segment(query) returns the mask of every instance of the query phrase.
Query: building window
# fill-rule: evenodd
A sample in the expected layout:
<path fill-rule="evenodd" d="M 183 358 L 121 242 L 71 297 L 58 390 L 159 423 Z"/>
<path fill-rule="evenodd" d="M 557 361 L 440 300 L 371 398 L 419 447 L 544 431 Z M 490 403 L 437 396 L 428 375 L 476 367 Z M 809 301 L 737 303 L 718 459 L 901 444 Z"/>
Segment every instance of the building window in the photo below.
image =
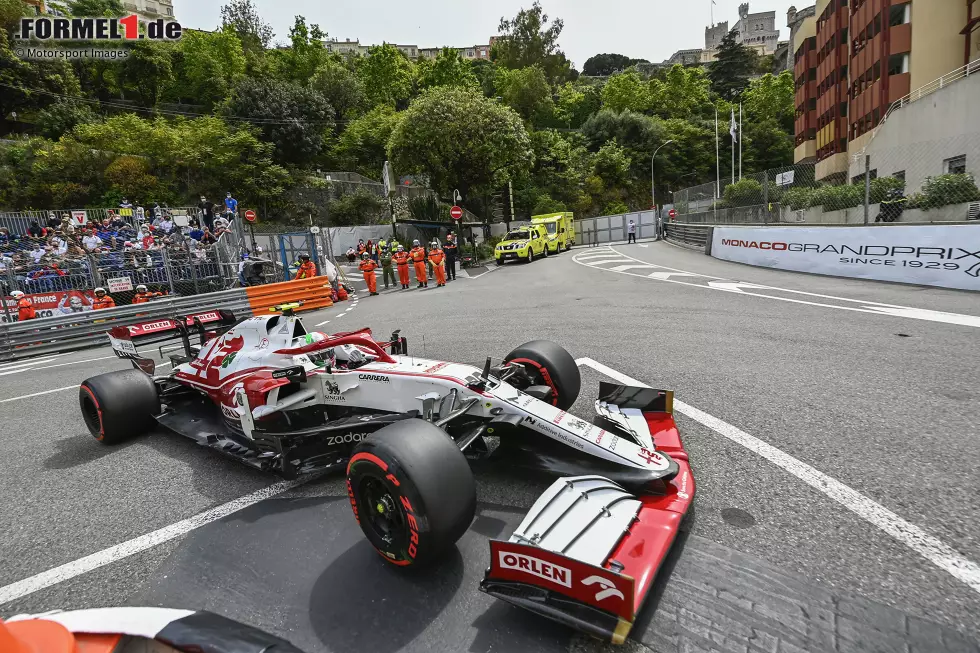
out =
<path fill-rule="evenodd" d="M 173 17 L 173 8 L 171 7 L 167 7 L 166 10 L 166 14 L 171 17 Z"/>
<path fill-rule="evenodd" d="M 815 98 L 810 98 L 808 102 L 809 111 L 810 110 L 816 110 L 817 106 L 817 99 Z"/>
<path fill-rule="evenodd" d="M 892 5 L 889 10 L 889 25 L 893 27 L 900 25 L 909 23 L 911 16 L 911 7 L 910 3 L 904 3 L 902 4 Z"/>
<path fill-rule="evenodd" d="M 891 176 L 894 178 L 904 182 L 906 179 L 906 172 L 907 171 L 904 170 L 893 173 Z"/>
<path fill-rule="evenodd" d="M 907 73 L 909 72 L 909 53 L 890 55 L 888 62 L 888 75 L 895 75 Z"/>
<path fill-rule="evenodd" d="M 943 165 L 943 170 L 944 174 L 966 174 L 966 156 L 963 155 L 944 160 Z"/>

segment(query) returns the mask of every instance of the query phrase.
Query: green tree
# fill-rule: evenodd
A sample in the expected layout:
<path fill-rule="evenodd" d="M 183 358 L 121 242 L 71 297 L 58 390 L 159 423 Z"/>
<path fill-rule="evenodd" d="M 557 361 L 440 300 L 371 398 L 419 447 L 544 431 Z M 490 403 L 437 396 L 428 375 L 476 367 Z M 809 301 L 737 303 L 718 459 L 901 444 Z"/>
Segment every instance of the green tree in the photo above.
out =
<path fill-rule="evenodd" d="M 130 49 L 130 54 L 119 67 L 118 80 L 122 88 L 133 93 L 141 106 L 154 107 L 161 99 L 165 91 L 174 79 L 173 68 L 173 55 L 174 47 L 171 43 L 146 41 L 137 41 Z"/>
<path fill-rule="evenodd" d="M 593 76 L 608 76 L 617 72 L 621 72 L 638 63 L 650 63 L 644 59 L 634 59 L 621 54 L 609 53 L 595 55 L 586 60 L 582 70 L 582 75 Z"/>
<path fill-rule="evenodd" d="M 246 51 L 258 52 L 270 46 L 274 33 L 271 25 L 262 20 L 252 0 L 232 0 L 227 4 L 221 7 L 222 26 L 230 26 L 238 36 L 242 43 L 243 47 Z"/>
<path fill-rule="evenodd" d="M 660 79 L 655 79 L 650 82 L 653 110 L 655 114 L 664 118 L 680 118 L 691 119 L 701 116 L 706 117 L 712 110 L 709 96 L 711 88 L 710 81 L 702 67 L 687 68 L 678 64 L 668 69 Z"/>
<path fill-rule="evenodd" d="M 751 81 L 742 96 L 747 124 L 770 120 L 775 122 L 786 132 L 792 134 L 794 128 L 795 114 L 795 90 L 792 72 L 785 71 L 777 76 L 767 74 L 760 78 Z"/>
<path fill-rule="evenodd" d="M 372 106 L 384 105 L 394 107 L 408 100 L 411 94 L 412 84 L 412 65 L 405 56 L 394 45 L 384 44 L 370 49 L 369 55 L 361 64 L 358 70 L 358 76 L 362 81 L 368 102 Z"/>
<path fill-rule="evenodd" d="M 629 180 L 631 161 L 630 157 L 624 148 L 615 143 L 607 143 L 600 148 L 593 160 L 593 174 L 598 177 L 609 187 L 615 188 L 625 186 Z"/>
<path fill-rule="evenodd" d="M 307 83 L 321 65 L 330 57 L 324 45 L 327 34 L 321 30 L 318 24 L 307 25 L 304 16 L 296 16 L 289 32 L 291 47 L 274 51 L 275 56 L 280 59 L 279 74 L 280 78 L 303 84 Z"/>
<path fill-rule="evenodd" d="M 657 203 L 662 204 L 669 203 L 672 199 L 671 192 L 679 189 L 713 181 L 715 177 L 715 145 L 713 123 L 674 118 L 663 122 L 664 131 L 662 135 L 663 141 L 673 140 L 674 142 L 660 150 L 656 160 L 656 179 Z"/>
<path fill-rule="evenodd" d="M 476 87 L 480 84 L 471 69 L 470 62 L 462 58 L 457 49 L 453 48 L 443 47 L 434 60 L 421 59 L 416 65 L 416 75 L 420 89 L 424 89 L 439 86 L 447 86 L 463 88 Z"/>
<path fill-rule="evenodd" d="M 720 45 L 715 61 L 711 63 L 708 72 L 712 89 L 719 96 L 729 101 L 736 100 L 747 87 L 749 82 L 749 77 L 754 74 L 757 66 L 757 54 L 751 49 L 736 42 L 736 34 L 733 30 L 725 36 Z"/>
<path fill-rule="evenodd" d="M 99 118 L 89 105 L 84 102 L 67 99 L 62 99 L 37 113 L 35 123 L 40 134 L 47 138 L 55 140 L 74 129 L 76 125 L 97 122 Z"/>
<path fill-rule="evenodd" d="M 613 75 L 607 82 L 602 90 L 602 99 L 603 107 L 618 112 L 628 110 L 640 113 L 645 112 L 652 108 L 653 100 L 649 85 L 644 82 L 636 72 L 631 70 L 625 73 Z"/>
<path fill-rule="evenodd" d="M 534 124 L 541 124 L 550 118 L 554 111 L 554 105 L 551 95 L 551 90 L 545 77 L 544 72 L 538 65 L 526 68 L 513 70 L 502 68 L 498 70 L 496 86 L 504 102 L 518 113 L 524 119 Z"/>
<path fill-rule="evenodd" d="M 347 226 L 371 224 L 381 224 L 385 218 L 385 203 L 380 197 L 364 189 L 359 189 L 354 192 L 345 194 L 328 204 L 328 218 L 332 226 Z"/>
<path fill-rule="evenodd" d="M 435 189 L 448 196 L 453 189 L 459 189 L 465 200 L 472 201 L 470 195 L 489 191 L 506 183 L 511 176 L 527 171 L 533 158 L 529 137 L 519 116 L 511 109 L 486 98 L 476 90 L 439 87 L 426 92 L 411 105 L 389 140 L 389 156 L 396 170 L 401 173 L 426 175 Z"/>
<path fill-rule="evenodd" d="M 743 128 L 743 166 L 745 170 L 760 172 L 764 170 L 792 165 L 794 158 L 794 140 L 792 132 L 787 132 L 774 118 L 758 121 L 745 121 Z"/>
<path fill-rule="evenodd" d="M 339 164 L 346 170 L 352 170 L 371 178 L 379 178 L 384 163 L 387 159 L 387 145 L 392 133 L 404 115 L 386 106 L 379 106 L 350 123 L 339 139 L 334 154 Z"/>
<path fill-rule="evenodd" d="M 470 62 L 471 70 L 477 79 L 480 86 L 484 94 L 488 97 L 496 97 L 496 92 L 495 83 L 497 66 L 491 61 L 484 59 L 478 59 Z"/>
<path fill-rule="evenodd" d="M 0 30 L 0 83 L 5 85 L 0 91 L 0 116 L 7 117 L 14 111 L 26 118 L 53 103 L 58 95 L 75 97 L 81 94 L 80 84 L 70 64 L 62 60 L 52 61 L 29 61 L 18 57 L 12 48 L 9 35 L 6 30 Z"/>
<path fill-rule="evenodd" d="M 126 12 L 120 0 L 69 0 L 68 5 L 69 10 L 73 16 L 80 17 L 118 17 L 123 16 Z"/>
<path fill-rule="evenodd" d="M 520 69 L 540 65 L 550 83 L 562 82 L 569 76 L 570 65 L 565 56 L 558 47 L 558 39 L 563 29 L 563 21 L 558 17 L 549 25 L 549 17 L 545 15 L 539 1 L 535 0 L 530 9 L 521 9 L 513 19 L 501 18 L 498 28 L 499 35 L 491 50 L 491 57 L 498 65 L 512 69 Z"/>
<path fill-rule="evenodd" d="M 547 195 L 539 195 L 531 211 L 531 215 L 542 215 L 567 211 L 567 204 L 553 199 Z"/>
<path fill-rule="evenodd" d="M 569 82 L 558 88 L 556 95 L 555 110 L 555 117 L 559 124 L 568 128 L 577 129 L 587 120 L 589 116 L 599 111 L 601 107 L 601 91 L 595 85 L 575 85 Z"/>
<path fill-rule="evenodd" d="M 348 68 L 342 61 L 337 58 L 327 61 L 319 67 L 310 82 L 310 87 L 321 93 L 331 104 L 335 108 L 337 122 L 341 123 L 358 115 L 363 109 L 366 103 L 365 90 L 362 82 L 353 71 Z"/>
<path fill-rule="evenodd" d="M 232 28 L 228 26 L 221 30 L 212 33 L 200 31 L 189 32 L 183 35 L 177 47 L 181 56 L 178 74 L 175 83 L 175 91 L 193 103 L 203 105 L 210 108 L 223 103 L 231 94 L 236 85 L 244 78 L 246 60 L 243 53 L 241 42 Z"/>
<path fill-rule="evenodd" d="M 246 79 L 239 83 L 226 110 L 229 115 L 248 119 L 261 129 L 263 139 L 274 144 L 276 159 L 283 163 L 303 166 L 310 164 L 323 152 L 326 137 L 331 134 L 334 126 L 333 109 L 318 91 L 285 81 Z"/>

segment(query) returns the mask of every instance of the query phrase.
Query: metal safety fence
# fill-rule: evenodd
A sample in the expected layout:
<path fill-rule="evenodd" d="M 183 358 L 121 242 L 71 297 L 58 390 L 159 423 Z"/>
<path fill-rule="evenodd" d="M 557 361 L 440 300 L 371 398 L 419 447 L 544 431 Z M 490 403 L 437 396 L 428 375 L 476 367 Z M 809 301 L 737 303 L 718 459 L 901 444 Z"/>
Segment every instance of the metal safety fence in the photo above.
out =
<path fill-rule="evenodd" d="M 115 326 L 127 326 L 159 319 L 166 319 L 222 309 L 240 313 L 248 311 L 250 305 L 245 288 L 189 297 L 166 297 L 141 304 L 96 311 L 80 311 L 40 320 L 0 324 L 0 360 L 13 360 L 53 353 L 59 353 L 108 344 L 106 332 Z"/>
<path fill-rule="evenodd" d="M 628 240 L 629 224 L 631 219 L 636 227 L 635 234 L 638 239 L 645 239 L 656 238 L 658 234 L 658 227 L 657 212 L 652 210 L 608 216 L 575 219 L 576 245 L 590 245 L 604 243 L 624 241 Z"/>
<path fill-rule="evenodd" d="M 668 242 L 672 242 L 708 253 L 714 227 L 677 223 L 666 223 L 664 226 L 664 237 Z"/>

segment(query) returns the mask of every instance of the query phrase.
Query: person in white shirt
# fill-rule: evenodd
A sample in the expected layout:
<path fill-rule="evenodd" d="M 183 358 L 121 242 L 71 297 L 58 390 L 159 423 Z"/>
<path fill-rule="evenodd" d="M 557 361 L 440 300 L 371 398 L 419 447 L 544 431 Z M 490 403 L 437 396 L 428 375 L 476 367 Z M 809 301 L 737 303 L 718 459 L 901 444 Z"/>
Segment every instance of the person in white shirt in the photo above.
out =
<path fill-rule="evenodd" d="M 42 243 L 37 243 L 32 251 L 30 251 L 30 255 L 33 259 L 35 264 L 40 263 L 41 259 L 47 254 L 47 250 L 40 244 Z"/>
<path fill-rule="evenodd" d="M 166 214 L 156 227 L 169 234 L 173 230 L 174 224 L 170 216 Z"/>
<path fill-rule="evenodd" d="M 103 245 L 102 241 L 94 231 L 90 231 L 88 235 L 83 238 L 83 244 L 87 251 L 92 252 L 98 251 Z"/>
<path fill-rule="evenodd" d="M 67 242 L 57 236 L 53 236 L 50 241 L 49 244 L 51 248 L 51 253 L 60 256 L 64 256 L 67 252 L 68 249 Z"/>

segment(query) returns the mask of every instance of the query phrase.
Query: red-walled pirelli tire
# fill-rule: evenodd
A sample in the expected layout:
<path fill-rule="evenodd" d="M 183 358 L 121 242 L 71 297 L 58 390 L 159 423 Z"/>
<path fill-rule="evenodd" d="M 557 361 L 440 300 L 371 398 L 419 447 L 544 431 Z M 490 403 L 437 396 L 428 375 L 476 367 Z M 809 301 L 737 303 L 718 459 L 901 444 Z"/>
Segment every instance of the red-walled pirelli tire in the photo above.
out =
<path fill-rule="evenodd" d="M 154 416 L 160 413 L 160 404 L 157 389 L 151 377 L 136 369 L 108 372 L 85 380 L 79 387 L 79 402 L 83 418 L 88 429 L 97 440 L 108 445 L 116 444 L 150 431 L 155 425 Z"/>
<path fill-rule="evenodd" d="M 442 557 L 467 530 L 475 515 L 476 495 L 474 478 L 465 457 L 448 434 L 431 423 L 417 418 L 397 422 L 378 430 L 355 448 L 347 469 L 347 488 L 354 515 L 368 540 L 388 563 L 403 567 L 424 565 Z"/>
<path fill-rule="evenodd" d="M 568 410 L 575 402 L 579 394 L 581 383 L 580 373 L 573 357 L 562 346 L 550 341 L 539 340 L 526 343 L 515 349 L 505 357 L 505 361 L 523 364 L 537 384 L 546 385 L 552 388 L 554 405 L 563 410 Z"/>

